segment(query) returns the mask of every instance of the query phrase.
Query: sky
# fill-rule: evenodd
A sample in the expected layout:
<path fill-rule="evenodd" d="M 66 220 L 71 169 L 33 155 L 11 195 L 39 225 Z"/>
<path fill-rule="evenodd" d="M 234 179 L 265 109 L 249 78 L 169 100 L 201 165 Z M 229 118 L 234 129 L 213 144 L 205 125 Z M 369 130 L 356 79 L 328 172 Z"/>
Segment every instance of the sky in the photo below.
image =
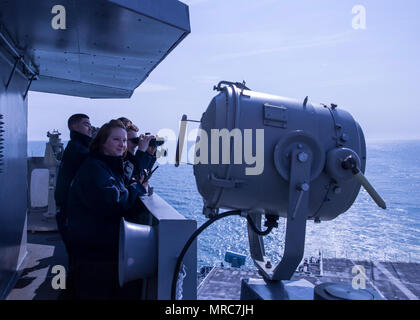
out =
<path fill-rule="evenodd" d="M 307 95 L 313 103 L 334 103 L 350 113 L 360 123 L 367 140 L 420 139 L 420 104 L 418 95 L 420 91 L 420 21 L 418 17 L 420 2 L 416 0 L 368 0 L 228 0 L 192 0 L 183 2 L 189 5 L 190 11 L 191 32 L 151 74 L 143 84 L 136 89 L 131 99 L 98 100 L 34 92 L 29 92 L 28 140 L 46 140 L 46 131 L 58 128 L 64 140 L 68 140 L 69 134 L 66 124 L 68 117 L 75 113 L 87 113 L 93 125 L 99 126 L 111 119 L 123 116 L 130 118 L 139 126 L 142 132 L 157 132 L 164 127 L 178 131 L 179 121 L 184 113 L 191 119 L 199 119 L 216 93 L 212 87 L 222 80 L 235 81 L 245 81 L 252 90 L 291 98 L 304 99 Z M 360 12 L 352 13 L 354 6 L 362 6 L 365 10 L 365 28 L 354 28 L 355 24 L 361 27 Z"/>

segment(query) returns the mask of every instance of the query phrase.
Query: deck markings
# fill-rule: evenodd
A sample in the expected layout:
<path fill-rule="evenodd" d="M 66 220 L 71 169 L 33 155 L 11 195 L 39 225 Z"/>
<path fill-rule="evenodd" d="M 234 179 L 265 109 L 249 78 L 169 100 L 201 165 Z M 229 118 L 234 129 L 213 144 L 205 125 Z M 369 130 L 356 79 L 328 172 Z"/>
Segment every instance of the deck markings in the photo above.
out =
<path fill-rule="evenodd" d="M 393 283 L 396 287 L 406 295 L 408 299 L 413 300 L 418 300 L 418 297 L 409 290 L 400 280 L 396 278 L 379 262 L 377 262 L 373 261 L 374 265 Z"/>
<path fill-rule="evenodd" d="M 55 247 L 53 246 L 27 243 L 27 259 L 24 265 L 23 273 L 18 280 L 28 280 L 24 287 L 12 289 L 6 299 L 7 300 L 33 300 L 39 292 L 41 286 L 48 281 L 49 271 L 51 264 L 46 264 L 41 267 L 41 260 L 52 257 L 54 253 Z M 51 288 L 52 295 L 58 295 L 58 291 Z"/>

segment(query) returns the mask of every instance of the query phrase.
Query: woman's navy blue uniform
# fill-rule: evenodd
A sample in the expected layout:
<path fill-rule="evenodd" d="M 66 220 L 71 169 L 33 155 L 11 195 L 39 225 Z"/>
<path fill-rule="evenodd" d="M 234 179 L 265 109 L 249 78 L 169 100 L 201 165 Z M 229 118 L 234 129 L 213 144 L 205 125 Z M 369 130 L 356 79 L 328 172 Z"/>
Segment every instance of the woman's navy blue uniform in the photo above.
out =
<path fill-rule="evenodd" d="M 156 160 L 156 156 L 143 151 L 137 150 L 136 154 L 134 155 L 129 152 L 128 151 L 124 159 L 124 174 L 127 181 L 131 181 L 132 178 L 139 180 L 141 175 L 143 174 L 145 169 L 148 173 L 152 168 Z"/>
<path fill-rule="evenodd" d="M 70 188 L 67 210 L 68 218 L 69 240 L 74 251 L 76 299 L 111 299 L 115 297 L 118 291 L 118 249 L 120 220 L 134 207 L 139 196 L 145 193 L 144 187 L 136 183 L 126 186 L 124 182 L 123 163 L 122 157 L 106 155 L 92 152 L 80 168 Z"/>

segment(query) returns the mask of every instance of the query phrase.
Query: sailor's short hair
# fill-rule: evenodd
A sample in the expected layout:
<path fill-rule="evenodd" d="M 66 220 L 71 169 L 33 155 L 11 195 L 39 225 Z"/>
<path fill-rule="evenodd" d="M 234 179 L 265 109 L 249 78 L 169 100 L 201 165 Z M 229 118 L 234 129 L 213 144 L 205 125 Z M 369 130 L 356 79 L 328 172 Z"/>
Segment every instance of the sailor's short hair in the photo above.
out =
<path fill-rule="evenodd" d="M 78 114 L 73 114 L 73 115 L 69 117 L 68 122 L 68 127 L 71 131 L 71 127 L 76 124 L 80 122 L 83 119 L 89 119 L 89 118 L 86 114 L 82 114 L 80 113 Z"/>

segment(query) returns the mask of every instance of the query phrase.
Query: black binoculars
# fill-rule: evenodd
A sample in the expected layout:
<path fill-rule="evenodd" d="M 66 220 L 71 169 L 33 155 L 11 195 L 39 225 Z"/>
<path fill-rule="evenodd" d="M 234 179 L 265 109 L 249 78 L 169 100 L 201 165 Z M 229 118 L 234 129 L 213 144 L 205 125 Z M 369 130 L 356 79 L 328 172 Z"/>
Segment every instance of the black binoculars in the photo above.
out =
<path fill-rule="evenodd" d="M 164 144 L 164 140 L 157 140 L 156 138 L 152 138 L 149 143 L 149 147 L 155 147 L 162 146 Z M 137 137 L 135 138 L 129 139 L 132 143 L 137 144 L 139 143 L 140 139 L 141 138 Z"/>

